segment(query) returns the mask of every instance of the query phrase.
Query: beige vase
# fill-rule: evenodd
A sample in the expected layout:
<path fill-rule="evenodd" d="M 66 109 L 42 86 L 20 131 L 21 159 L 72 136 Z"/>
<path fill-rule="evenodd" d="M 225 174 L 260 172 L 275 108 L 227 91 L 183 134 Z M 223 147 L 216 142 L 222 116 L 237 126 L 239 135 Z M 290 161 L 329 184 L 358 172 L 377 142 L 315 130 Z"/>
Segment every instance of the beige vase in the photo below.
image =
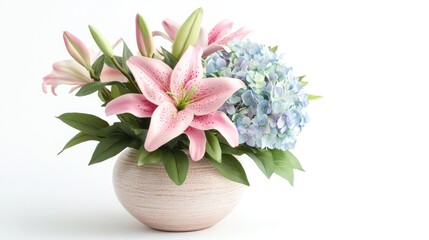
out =
<path fill-rule="evenodd" d="M 205 159 L 195 162 L 190 160 L 189 171 L 186 180 L 181 186 L 177 186 L 168 176 L 162 164 L 147 165 L 139 167 L 136 163 L 136 150 L 132 149 L 126 149 L 119 157 L 115 165 L 113 175 L 113 183 L 115 192 L 119 200 L 128 212 L 141 222 L 147 226 L 154 229 L 166 231 L 192 231 L 204 229 L 212 226 L 224 218 L 236 205 L 240 199 L 245 187 L 241 184 L 230 181 L 219 174 L 212 165 L 209 160 Z"/>

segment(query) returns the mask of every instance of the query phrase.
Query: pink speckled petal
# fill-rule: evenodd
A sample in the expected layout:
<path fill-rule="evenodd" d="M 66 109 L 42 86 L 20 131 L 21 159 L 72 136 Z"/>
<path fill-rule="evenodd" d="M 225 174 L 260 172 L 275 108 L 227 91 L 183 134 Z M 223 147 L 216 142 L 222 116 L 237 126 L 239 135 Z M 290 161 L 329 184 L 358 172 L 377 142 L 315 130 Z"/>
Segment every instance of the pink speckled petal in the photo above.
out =
<path fill-rule="evenodd" d="M 195 128 L 189 127 L 184 132 L 188 137 L 190 142 L 189 149 L 189 153 L 191 157 L 192 160 L 197 161 L 202 159 L 205 153 L 206 142 L 206 138 L 204 132 L 204 131 Z"/>
<path fill-rule="evenodd" d="M 159 60 L 145 57 L 137 56 L 133 56 L 126 62 L 129 68 L 133 74 L 142 92 L 148 100 L 157 105 L 159 105 L 164 102 L 168 101 L 172 102 L 174 100 L 165 92 L 169 92 L 169 80 L 171 72 L 171 68 L 163 62 Z"/>
<path fill-rule="evenodd" d="M 212 30 L 209 32 L 208 37 L 208 44 L 214 43 L 215 41 L 224 37 L 231 29 L 234 23 L 227 19 L 226 19 L 224 20 L 223 20 L 214 26 Z"/>
<path fill-rule="evenodd" d="M 82 41 L 78 38 L 72 34 L 66 31 L 63 34 L 63 36 L 64 42 L 67 50 L 72 57 L 83 66 L 88 69 L 91 65 L 90 64 L 90 53 L 88 49 Z"/>
<path fill-rule="evenodd" d="M 145 98 L 143 94 L 126 94 L 112 100 L 106 105 L 105 112 L 107 116 L 112 115 L 126 113 L 130 113 L 138 117 L 144 118 L 145 117 L 150 117 L 156 108 L 157 106 L 152 103 Z"/>
<path fill-rule="evenodd" d="M 178 112 L 175 105 L 170 102 L 165 102 L 160 104 L 153 113 L 144 146 L 146 150 L 150 152 L 154 151 L 164 144 L 183 133 L 189 126 L 192 121 L 193 117 L 192 112 L 185 110 Z"/>
<path fill-rule="evenodd" d="M 101 82 L 109 82 L 114 81 L 123 82 L 127 82 L 128 80 L 119 70 L 115 69 L 112 68 L 105 64 L 101 73 L 100 78 Z"/>
<path fill-rule="evenodd" d="M 239 89 L 245 86 L 245 85 L 241 80 L 232 78 L 222 77 L 217 78 L 195 79 L 188 82 L 185 87 L 185 91 L 189 91 L 192 87 L 196 87 L 197 91 L 192 95 L 191 102 L 186 108 L 193 112 L 196 115 L 204 115 L 215 111 L 220 108 L 231 95 Z"/>
<path fill-rule="evenodd" d="M 216 112 L 202 116 L 195 116 L 190 126 L 201 130 L 207 130 L 214 129 L 218 131 L 223 135 L 230 145 L 234 147 L 238 146 L 239 140 L 238 132 L 236 127 L 224 112 L 217 111 Z"/>
<path fill-rule="evenodd" d="M 174 39 L 177 32 L 180 26 L 179 24 L 174 21 L 170 19 L 165 19 L 162 23 L 163 27 L 165 31 L 169 37 L 170 39 Z"/>
<path fill-rule="evenodd" d="M 203 70 L 201 58 L 202 54 L 202 48 L 198 47 L 194 47 L 190 46 L 185 52 L 178 62 L 171 75 L 171 79 L 170 86 L 171 92 L 177 95 L 177 96 L 181 96 L 182 92 L 182 88 L 186 85 L 187 82 L 193 79 L 201 79 L 203 74 Z"/>
<path fill-rule="evenodd" d="M 240 29 L 233 33 L 224 37 L 225 38 L 219 39 L 213 43 L 216 43 L 222 45 L 226 45 L 231 41 L 234 39 L 243 39 L 246 35 L 250 33 L 250 30 L 244 28 L 240 28 Z"/>

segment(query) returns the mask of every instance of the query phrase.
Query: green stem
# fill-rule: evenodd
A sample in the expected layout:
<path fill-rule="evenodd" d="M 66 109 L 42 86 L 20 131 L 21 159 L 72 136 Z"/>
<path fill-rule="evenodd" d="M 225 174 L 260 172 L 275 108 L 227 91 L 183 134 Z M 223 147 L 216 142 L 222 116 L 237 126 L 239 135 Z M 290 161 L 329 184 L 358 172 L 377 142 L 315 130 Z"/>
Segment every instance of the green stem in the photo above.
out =
<path fill-rule="evenodd" d="M 96 81 L 100 81 L 100 78 L 95 75 L 95 71 L 91 68 L 89 70 L 90 77 Z"/>
<path fill-rule="evenodd" d="M 105 87 L 101 89 L 103 95 L 108 98 L 107 101 L 108 102 L 113 99 L 113 98 L 110 91 Z M 99 77 L 95 75 L 95 70 L 94 72 L 93 68 L 88 69 L 89 71 L 90 77 L 95 81 L 100 81 L 100 78 Z"/>
<path fill-rule="evenodd" d="M 136 83 L 134 78 L 128 74 L 125 70 L 120 64 L 114 56 L 112 59 L 111 59 L 113 63 L 122 74 L 130 81 L 137 92 L 141 93 L 141 92 L 138 87 Z"/>
<path fill-rule="evenodd" d="M 107 99 L 109 103 L 110 100 L 113 100 L 113 98 L 110 91 L 105 87 L 101 89 L 102 92 L 104 96 L 105 96 L 109 99 Z"/>

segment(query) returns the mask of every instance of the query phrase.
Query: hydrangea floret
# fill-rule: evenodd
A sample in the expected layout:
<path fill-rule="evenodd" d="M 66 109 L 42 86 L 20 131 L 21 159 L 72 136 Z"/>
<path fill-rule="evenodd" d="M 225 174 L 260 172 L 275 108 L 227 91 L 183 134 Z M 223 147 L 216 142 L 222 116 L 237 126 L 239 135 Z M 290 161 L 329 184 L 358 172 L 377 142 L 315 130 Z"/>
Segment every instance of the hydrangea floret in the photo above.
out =
<path fill-rule="evenodd" d="M 229 77 L 239 79 L 246 83 L 246 87 L 234 93 L 232 97 L 228 99 L 222 108 L 235 123 L 239 132 L 239 143 L 256 148 L 261 148 L 289 150 L 294 148 L 298 135 L 308 121 L 306 108 L 308 104 L 308 96 L 304 91 L 299 77 L 295 77 L 292 72 L 292 68 L 283 64 L 279 55 L 271 49 L 261 44 L 255 43 L 249 40 L 243 41 L 234 40 L 228 44 L 232 52 L 221 51 L 210 55 L 206 60 L 206 75 L 214 77 Z"/>

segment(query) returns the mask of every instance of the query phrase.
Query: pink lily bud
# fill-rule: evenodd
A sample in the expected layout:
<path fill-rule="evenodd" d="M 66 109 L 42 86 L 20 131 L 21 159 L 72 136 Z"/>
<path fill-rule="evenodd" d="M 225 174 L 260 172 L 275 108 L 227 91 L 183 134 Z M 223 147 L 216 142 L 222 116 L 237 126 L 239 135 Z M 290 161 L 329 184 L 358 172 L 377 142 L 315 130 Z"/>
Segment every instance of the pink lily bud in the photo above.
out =
<path fill-rule="evenodd" d="M 171 40 L 174 40 L 177 32 L 180 27 L 180 25 L 172 20 L 170 19 L 165 19 L 162 23 L 163 27 L 166 32 L 168 36 Z"/>
<path fill-rule="evenodd" d="M 144 20 L 141 15 L 137 14 L 136 17 L 136 36 L 138 48 L 142 56 L 151 57 L 153 56 L 154 50 L 153 38 L 152 34 Z"/>
<path fill-rule="evenodd" d="M 89 51 L 82 41 L 72 34 L 66 31 L 63 34 L 63 36 L 64 42 L 68 52 L 76 61 L 87 69 L 89 70 L 91 68 L 90 59 L 90 55 Z"/>

